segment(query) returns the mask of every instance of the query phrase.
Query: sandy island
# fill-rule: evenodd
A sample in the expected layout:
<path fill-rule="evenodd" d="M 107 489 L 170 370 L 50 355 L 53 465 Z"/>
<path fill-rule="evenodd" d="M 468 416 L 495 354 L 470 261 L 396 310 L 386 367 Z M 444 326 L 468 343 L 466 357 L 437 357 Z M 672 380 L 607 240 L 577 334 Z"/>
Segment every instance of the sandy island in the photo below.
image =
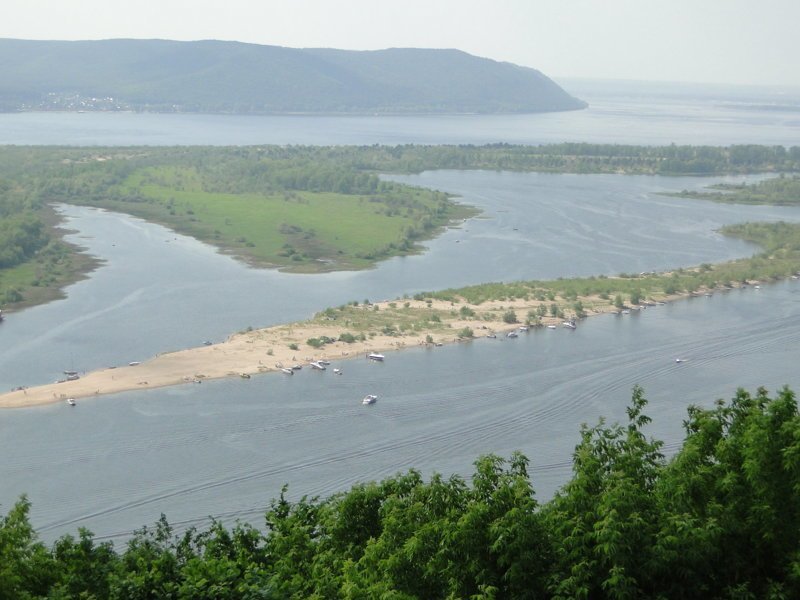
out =
<path fill-rule="evenodd" d="M 310 362 L 319 360 L 336 361 L 355 358 L 365 359 L 368 353 L 384 353 L 410 347 L 442 345 L 466 340 L 457 334 L 466 326 L 472 330 L 476 339 L 494 335 L 501 336 L 519 328 L 521 324 L 507 324 L 502 317 L 505 311 L 514 310 L 522 322 L 529 311 L 535 311 L 541 304 L 550 305 L 549 301 L 524 300 L 488 301 L 478 305 L 438 300 L 395 300 L 360 306 L 360 310 L 378 312 L 396 310 L 419 314 L 435 311 L 448 316 L 430 327 L 393 335 L 372 331 L 365 340 L 348 343 L 341 341 L 326 344 L 318 349 L 309 346 L 305 340 L 322 336 L 337 339 L 344 332 L 353 331 L 353 323 L 333 320 L 328 324 L 314 320 L 232 334 L 225 342 L 165 353 L 141 363 L 92 371 L 75 380 L 17 389 L 0 395 L 0 408 L 27 407 L 134 390 L 148 389 L 176 385 L 195 385 L 207 380 L 231 377 L 246 377 L 271 371 L 285 377 L 281 370 L 296 365 L 308 368 Z M 618 311 L 607 299 L 582 297 L 582 301 L 588 316 Z M 564 317 L 543 316 L 540 325 L 562 329 Z M 467 318 L 458 311 L 463 305 L 481 315 Z M 664 302 L 690 296 L 682 294 L 660 298 Z M 651 301 L 628 309 L 639 310 L 647 308 Z M 296 344 L 298 350 L 289 349 L 290 344 Z"/>

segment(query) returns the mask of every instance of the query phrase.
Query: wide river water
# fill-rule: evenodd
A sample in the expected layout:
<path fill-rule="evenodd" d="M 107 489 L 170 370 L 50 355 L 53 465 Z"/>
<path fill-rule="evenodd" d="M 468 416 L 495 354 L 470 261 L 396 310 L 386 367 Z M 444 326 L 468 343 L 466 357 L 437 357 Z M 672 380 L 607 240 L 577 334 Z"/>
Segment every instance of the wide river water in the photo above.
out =
<path fill-rule="evenodd" d="M 737 387 L 800 387 L 800 281 L 789 281 L 686 300 L 621 317 L 603 316 L 588 319 L 575 330 L 535 331 L 516 340 L 480 340 L 455 346 L 390 353 L 384 365 L 357 360 L 342 363 L 343 377 L 305 370 L 293 378 L 269 375 L 83 400 L 74 409 L 62 404 L 0 413 L 0 511 L 25 492 L 33 502 L 32 521 L 46 541 L 85 525 L 102 537 L 121 537 L 164 514 L 179 527 L 202 523 L 209 515 L 261 524 L 265 508 L 287 482 L 292 496 L 335 493 L 358 481 L 380 478 L 409 468 L 469 475 L 471 462 L 482 453 L 526 452 L 539 498 L 546 499 L 570 476 L 570 457 L 582 422 L 622 419 L 633 384 L 643 385 L 650 400 L 651 434 L 666 441 L 667 452 L 679 447 L 686 406 L 731 396 Z M 222 339 L 234 331 L 305 318 L 323 308 L 353 300 L 393 298 L 416 292 L 497 280 L 538 279 L 659 270 L 750 255 L 756 248 L 715 233 L 722 224 L 761 220 L 800 220 L 800 209 L 722 205 L 663 196 L 660 192 L 699 188 L 722 179 L 440 171 L 393 179 L 455 193 L 484 212 L 427 243 L 422 254 L 389 260 L 368 271 L 304 276 L 251 269 L 199 242 L 127 216 L 81 207 L 61 206 L 72 239 L 106 262 L 87 279 L 67 288 L 67 298 L 14 314 L 0 328 L 0 389 L 53 381 L 66 369 L 81 371 L 148 358 L 156 353 Z M 669 99 L 653 107 L 613 98 L 603 117 L 586 112 L 511 117 L 337 118 L 328 130 L 322 121 L 269 123 L 272 118 L 135 115 L 0 115 L 0 143 L 280 143 L 279 130 L 293 143 L 335 143 L 486 141 L 552 141 L 556 139 L 693 143 L 699 129 L 710 143 L 797 143 L 800 126 L 791 114 Z M 373 407 L 359 404 L 366 392 L 381 396 Z"/>
<path fill-rule="evenodd" d="M 662 84 L 617 83 L 610 87 L 596 83 L 572 82 L 565 89 L 590 103 L 587 109 L 578 111 L 508 115 L 352 116 L 246 116 L 186 114 L 112 113 L 36 113 L 0 114 L 0 144 L 35 145 L 243 145 L 272 144 L 331 145 L 412 144 L 485 144 L 489 143 L 534 144 L 565 142 L 585 142 L 652 145 L 680 144 L 723 145 L 750 143 L 791 146 L 800 143 L 800 90 L 768 90 L 695 86 L 672 88 Z"/>

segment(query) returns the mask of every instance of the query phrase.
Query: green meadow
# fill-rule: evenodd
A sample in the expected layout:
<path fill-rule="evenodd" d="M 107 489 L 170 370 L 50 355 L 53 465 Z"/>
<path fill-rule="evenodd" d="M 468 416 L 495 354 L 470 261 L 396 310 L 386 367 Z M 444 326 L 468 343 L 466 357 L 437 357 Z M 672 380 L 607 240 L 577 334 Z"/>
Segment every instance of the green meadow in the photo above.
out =
<path fill-rule="evenodd" d="M 311 272 L 368 268 L 380 259 L 417 251 L 416 241 L 434 235 L 436 229 L 453 219 L 474 214 L 474 210 L 451 203 L 441 192 L 390 184 L 377 194 L 349 194 L 326 191 L 287 190 L 264 193 L 251 192 L 235 193 L 208 191 L 209 185 L 194 168 L 165 166 L 137 170 L 112 190 L 107 199 L 93 200 L 92 204 L 118 210 L 169 226 L 179 232 L 213 244 L 254 264 L 262 266 L 275 266 L 295 272 Z"/>

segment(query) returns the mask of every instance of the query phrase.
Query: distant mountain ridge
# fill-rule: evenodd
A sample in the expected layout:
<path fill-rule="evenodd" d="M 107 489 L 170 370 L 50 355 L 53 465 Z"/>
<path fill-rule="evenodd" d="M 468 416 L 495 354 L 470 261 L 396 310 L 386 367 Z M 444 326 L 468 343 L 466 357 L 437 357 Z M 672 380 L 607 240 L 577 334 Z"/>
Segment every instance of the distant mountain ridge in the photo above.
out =
<path fill-rule="evenodd" d="M 540 72 L 530 68 L 478 57 L 456 50 L 412 49 L 390 49 L 374 51 L 353 51 L 329 49 L 300 49 L 211 40 L 192 42 L 161 40 L 44 41 L 0 39 L 0 110 L 131 110 L 239 113 L 499 113 L 579 110 L 587 104 L 573 97 Z"/>

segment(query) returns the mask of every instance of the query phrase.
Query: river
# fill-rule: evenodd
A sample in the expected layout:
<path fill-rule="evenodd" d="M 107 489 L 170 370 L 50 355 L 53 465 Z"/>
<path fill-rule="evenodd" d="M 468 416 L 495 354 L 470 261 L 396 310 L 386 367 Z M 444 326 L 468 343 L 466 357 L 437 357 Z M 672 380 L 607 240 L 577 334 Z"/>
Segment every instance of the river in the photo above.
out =
<path fill-rule="evenodd" d="M 384 365 L 355 360 L 341 364 L 343 377 L 305 370 L 293 378 L 270 375 L 83 400 L 74 408 L 62 404 L 0 413 L 0 505 L 5 508 L 24 492 L 33 500 L 32 521 L 46 541 L 85 525 L 104 538 L 121 538 L 164 513 L 180 529 L 215 515 L 228 523 L 239 517 L 260 525 L 265 508 L 287 482 L 292 496 L 336 493 L 357 481 L 379 478 L 407 469 L 469 474 L 471 462 L 481 453 L 521 450 L 530 456 L 534 486 L 544 500 L 567 480 L 580 423 L 622 418 L 633 384 L 644 385 L 654 422 L 647 432 L 666 441 L 668 452 L 678 448 L 686 405 L 731 396 L 737 386 L 800 387 L 800 284 L 790 281 L 682 301 L 623 317 L 601 316 L 582 322 L 577 330 L 535 331 L 516 340 L 480 340 L 450 347 L 390 353 Z M 81 371 L 143 359 L 160 352 L 224 338 L 233 331 L 304 318 L 321 309 L 353 300 L 392 298 L 421 291 L 492 281 L 640 272 L 726 260 L 756 251 L 751 245 L 716 234 L 720 225 L 751 220 L 800 220 L 800 209 L 722 205 L 665 196 L 659 192 L 696 189 L 721 179 L 439 171 L 393 179 L 453 192 L 484 212 L 426 243 L 421 254 L 388 260 L 369 271 L 298 275 L 252 269 L 197 241 L 131 217 L 88 208 L 61 206 L 72 239 L 106 262 L 88 278 L 67 288 L 67 298 L 13 314 L 0 328 L 0 386 L 6 388 L 52 381 L 65 369 Z M 688 143 L 705 134 L 709 143 L 795 143 L 799 125 L 786 113 L 668 98 L 647 113 L 642 102 L 605 98 L 604 117 L 587 112 L 505 117 L 332 118 L 331 124 L 310 118 L 214 117 L 203 115 L 0 115 L 0 143 L 268 143 L 287 139 L 294 143 L 387 143 L 460 141 L 551 141 L 557 139 Z M 365 392 L 381 396 L 375 406 L 360 406 Z M 687 102 L 695 107 L 692 119 L 682 119 Z"/>
<path fill-rule="evenodd" d="M 566 90 L 590 103 L 587 109 L 578 111 L 508 115 L 355 116 L 250 116 L 187 114 L 115 113 L 0 113 L 0 144 L 35 145 L 232 145 L 285 144 L 316 145 L 483 144 L 492 143 L 531 144 L 581 142 L 657 145 L 677 144 L 720 145 L 751 143 L 792 146 L 800 143 L 800 91 L 699 86 L 676 86 L 628 82 L 602 85 L 596 82 L 570 82 Z"/>

